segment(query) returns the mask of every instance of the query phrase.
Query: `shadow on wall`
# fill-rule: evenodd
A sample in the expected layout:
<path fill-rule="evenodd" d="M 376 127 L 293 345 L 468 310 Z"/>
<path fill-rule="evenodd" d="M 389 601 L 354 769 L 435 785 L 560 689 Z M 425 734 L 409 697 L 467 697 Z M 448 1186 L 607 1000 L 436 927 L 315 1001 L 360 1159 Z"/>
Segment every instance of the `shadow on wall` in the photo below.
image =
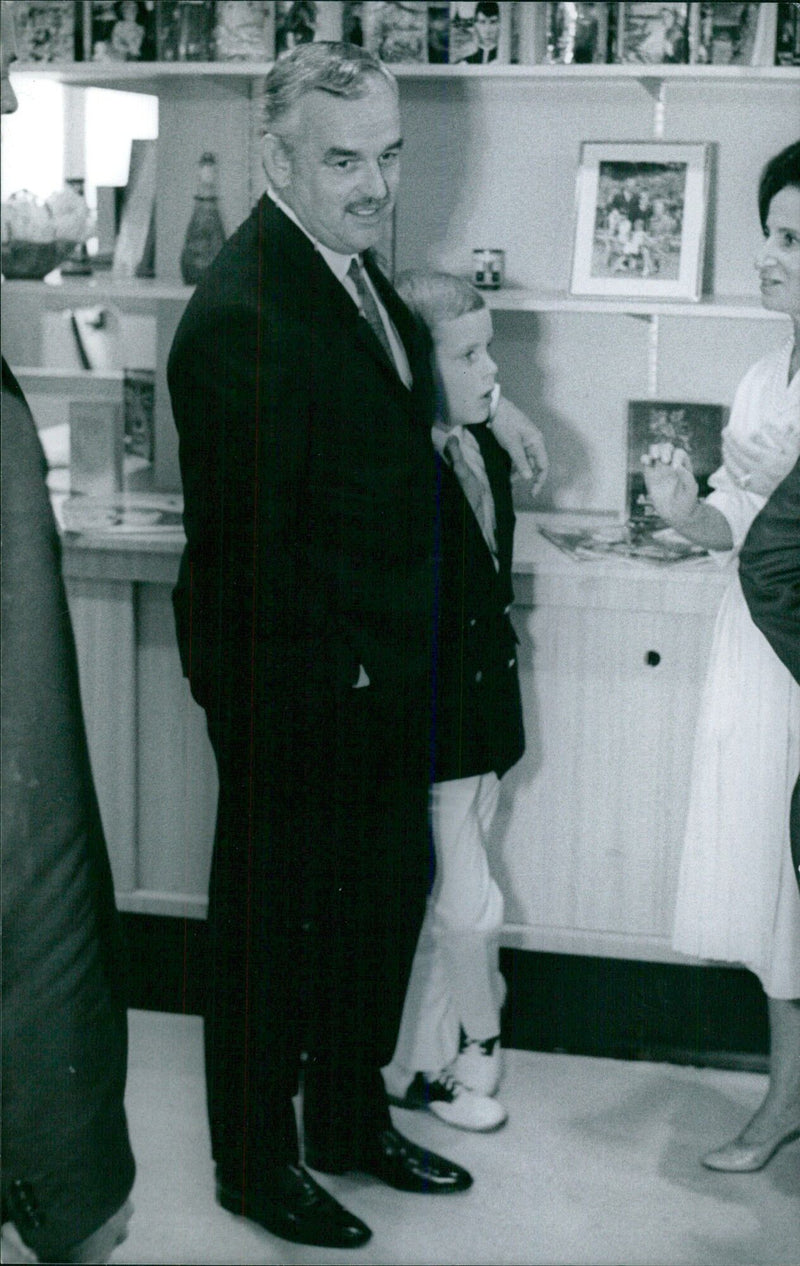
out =
<path fill-rule="evenodd" d="M 549 461 L 548 479 L 534 501 L 530 499 L 521 480 L 514 480 L 514 503 L 516 511 L 553 510 L 565 504 L 574 504 L 581 499 L 590 500 L 592 476 L 589 451 L 584 438 L 566 416 L 553 407 L 549 400 L 550 384 L 546 361 L 547 326 L 537 313 L 495 312 L 493 316 L 495 333 L 494 354 L 498 362 L 503 393 L 528 415 L 542 431 Z"/>

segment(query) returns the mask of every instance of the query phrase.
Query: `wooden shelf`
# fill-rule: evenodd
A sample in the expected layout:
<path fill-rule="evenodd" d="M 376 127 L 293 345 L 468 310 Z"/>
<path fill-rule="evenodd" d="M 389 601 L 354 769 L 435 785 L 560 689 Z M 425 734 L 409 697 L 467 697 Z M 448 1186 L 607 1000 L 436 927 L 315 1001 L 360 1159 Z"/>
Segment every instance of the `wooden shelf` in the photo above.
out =
<path fill-rule="evenodd" d="M 51 274 L 48 280 L 28 280 L 4 279 L 2 289 L 10 288 L 31 296 L 40 295 L 49 306 L 63 302 L 93 303 L 103 301 L 114 301 L 123 304 L 147 304 L 162 300 L 188 301 L 195 287 L 184 285 L 180 280 L 140 279 L 117 279 L 105 272 L 99 272 L 85 278 L 69 277 L 63 278 L 57 273 Z"/>
<path fill-rule="evenodd" d="M 496 291 L 484 291 L 488 306 L 497 311 L 560 312 L 646 317 L 653 316 L 771 320 L 780 319 L 785 315 L 764 309 L 756 297 L 722 296 L 706 296 L 697 302 L 623 298 L 584 297 L 574 296 L 561 292 L 548 292 L 509 287 Z"/>
<path fill-rule="evenodd" d="M 482 291 L 488 306 L 495 311 L 558 312 L 581 314 L 624 315 L 644 318 L 654 315 L 713 319 L 781 320 L 784 314 L 764 309 L 756 296 L 706 296 L 697 302 L 625 298 L 581 297 L 565 293 L 509 286 L 496 291 Z M 98 273 L 88 278 L 61 278 L 55 273 L 50 280 L 4 280 L 3 286 L 42 297 L 47 306 L 68 302 L 92 303 L 106 301 L 128 304 L 146 304 L 161 301 L 187 302 L 195 288 L 176 281 L 153 279 L 115 279 L 108 274 Z"/>
<path fill-rule="evenodd" d="M 483 67 L 461 64 L 451 66 L 402 64 L 388 67 L 400 79 L 521 79 L 566 81 L 579 79 L 592 80 L 638 80 L 646 83 L 676 81 L 701 84 L 715 81 L 800 83 L 800 68 L 776 66 L 726 66 L 610 64 L 594 65 L 492 65 Z M 266 62 L 228 62 L 124 63 L 102 62 L 50 63 L 15 65 L 11 76 L 54 79 L 66 84 L 158 93 L 169 83 L 189 79 L 208 78 L 232 83 L 241 82 L 246 90 L 249 81 L 267 75 L 273 63 Z"/>

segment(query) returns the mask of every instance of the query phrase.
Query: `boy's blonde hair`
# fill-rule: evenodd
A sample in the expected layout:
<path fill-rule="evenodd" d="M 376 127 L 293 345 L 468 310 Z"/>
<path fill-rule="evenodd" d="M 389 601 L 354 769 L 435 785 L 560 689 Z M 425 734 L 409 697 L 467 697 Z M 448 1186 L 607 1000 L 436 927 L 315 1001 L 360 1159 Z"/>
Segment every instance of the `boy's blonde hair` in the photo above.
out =
<path fill-rule="evenodd" d="M 409 270 L 399 275 L 395 283 L 397 291 L 408 307 L 423 320 L 433 334 L 440 323 L 456 319 L 471 312 L 483 309 L 486 305 L 484 297 L 473 285 L 463 278 L 450 273 L 433 271 Z"/>

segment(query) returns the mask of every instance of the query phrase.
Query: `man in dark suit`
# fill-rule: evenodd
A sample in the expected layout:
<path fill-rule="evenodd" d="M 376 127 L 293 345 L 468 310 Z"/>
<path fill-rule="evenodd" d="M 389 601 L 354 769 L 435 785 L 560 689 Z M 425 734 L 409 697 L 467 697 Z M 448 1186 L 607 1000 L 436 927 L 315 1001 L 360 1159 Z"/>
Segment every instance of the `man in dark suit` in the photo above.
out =
<path fill-rule="evenodd" d="M 369 256 L 392 212 L 399 174 L 400 126 L 396 82 L 377 60 L 353 46 L 314 43 L 280 58 L 266 80 L 264 159 L 270 190 L 221 251 L 187 307 L 169 356 L 168 377 L 180 442 L 187 542 L 175 598 L 179 645 L 194 695 L 205 709 L 219 772 L 220 792 L 209 901 L 210 973 L 205 1066 L 219 1202 L 286 1238 L 313 1244 L 353 1248 L 369 1239 L 369 1229 L 330 1197 L 300 1165 L 293 1101 L 302 1049 L 305 1161 L 322 1172 L 362 1171 L 405 1191 L 450 1193 L 470 1186 L 467 1171 L 408 1142 L 391 1125 L 380 1069 L 391 1057 L 429 880 L 427 819 L 435 462 L 430 437 L 434 401 L 428 341 Z"/>
<path fill-rule="evenodd" d="M 800 460 L 774 491 L 752 524 L 739 557 L 739 572 L 742 589 L 753 619 L 796 680 L 800 681 Z M 794 788 L 791 810 L 791 842 L 796 877 L 800 886 L 800 777 Z"/>

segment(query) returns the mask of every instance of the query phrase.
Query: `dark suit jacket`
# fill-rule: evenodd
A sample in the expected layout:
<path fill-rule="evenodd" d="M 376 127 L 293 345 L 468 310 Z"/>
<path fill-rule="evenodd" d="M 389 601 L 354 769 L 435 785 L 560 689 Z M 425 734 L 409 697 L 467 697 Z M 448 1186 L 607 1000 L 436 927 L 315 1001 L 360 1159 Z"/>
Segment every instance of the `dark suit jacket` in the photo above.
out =
<path fill-rule="evenodd" d="M 479 442 L 495 504 L 499 567 L 497 571 L 473 512 L 451 467 L 443 464 L 440 477 L 438 550 L 439 578 L 434 721 L 435 778 L 440 781 L 494 771 L 500 776 L 520 758 L 525 748 L 517 665 L 517 639 L 508 615 L 514 598 L 511 577 L 514 519 L 510 482 L 511 461 L 485 424 L 468 428 Z"/>
<path fill-rule="evenodd" d="M 796 680 L 800 682 L 800 460 L 773 493 L 752 524 L 739 557 L 740 581 L 752 618 Z M 800 775 L 791 798 L 790 831 L 795 876 L 800 886 Z"/>
<path fill-rule="evenodd" d="M 752 617 L 796 680 L 800 681 L 800 460 L 774 492 L 752 524 L 739 557 L 739 571 L 742 588 Z"/>
<path fill-rule="evenodd" d="M 417 692 L 422 709 L 429 671 L 435 464 L 429 434 L 433 398 L 428 338 L 369 259 L 366 266 L 405 345 L 415 385 L 409 393 L 381 351 L 377 339 L 309 239 L 265 196 L 221 251 L 186 308 L 169 355 L 168 377 L 180 442 L 187 542 L 174 599 L 183 666 L 198 701 L 214 709 L 224 698 L 258 716 L 272 711 L 295 692 L 354 684 L 361 663 L 375 687 Z"/>
<path fill-rule="evenodd" d="M 109 862 L 93 784 L 80 701 L 76 654 L 61 570 L 61 547 L 45 483 L 46 461 L 23 394 L 3 360 L 2 365 L 2 731 L 2 1074 L 2 1218 L 10 1217 L 42 1260 L 63 1260 L 61 1254 L 94 1232 L 123 1204 L 133 1184 L 134 1170 L 123 1105 L 127 1062 L 127 1032 L 121 949 Z"/>

